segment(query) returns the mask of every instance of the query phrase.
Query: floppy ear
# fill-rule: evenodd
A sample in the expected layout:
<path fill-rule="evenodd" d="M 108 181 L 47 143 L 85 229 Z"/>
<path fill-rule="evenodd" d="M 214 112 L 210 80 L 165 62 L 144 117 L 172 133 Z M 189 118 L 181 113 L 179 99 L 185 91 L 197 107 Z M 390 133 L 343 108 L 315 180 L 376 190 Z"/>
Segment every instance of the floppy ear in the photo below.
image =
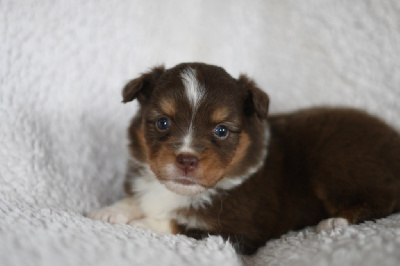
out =
<path fill-rule="evenodd" d="M 162 66 L 157 66 L 153 68 L 148 72 L 144 73 L 139 77 L 132 80 L 127 83 L 123 89 L 122 93 L 123 99 L 123 103 L 129 102 L 137 98 L 142 105 L 146 100 L 148 100 L 150 96 L 157 81 L 160 77 L 165 71 L 164 66 L 160 65 Z"/>
<path fill-rule="evenodd" d="M 243 74 L 241 74 L 238 79 L 238 85 L 243 89 L 244 93 L 244 111 L 246 116 L 256 113 L 261 119 L 266 119 L 268 114 L 269 103 L 269 99 L 268 95 L 257 86 L 254 81 Z"/>

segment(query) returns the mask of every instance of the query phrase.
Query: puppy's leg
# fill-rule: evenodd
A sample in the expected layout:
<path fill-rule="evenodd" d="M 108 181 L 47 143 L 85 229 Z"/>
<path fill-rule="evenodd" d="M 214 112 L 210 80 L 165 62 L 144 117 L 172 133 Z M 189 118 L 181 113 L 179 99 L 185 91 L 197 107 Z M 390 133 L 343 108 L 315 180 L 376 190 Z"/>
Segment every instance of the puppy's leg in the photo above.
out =
<path fill-rule="evenodd" d="M 87 216 L 92 219 L 100 220 L 114 224 L 123 223 L 128 223 L 133 220 L 143 218 L 143 212 L 141 208 L 136 200 L 128 197 L 121 200 L 117 202 L 110 206 L 94 211 L 90 212 Z"/>
<path fill-rule="evenodd" d="M 129 223 L 130 225 L 137 226 L 143 228 L 152 230 L 156 232 L 163 233 L 168 233 L 177 234 L 178 232 L 178 228 L 175 222 L 175 221 L 168 219 L 145 218 L 144 219 L 134 220 Z"/>
<path fill-rule="evenodd" d="M 317 226 L 316 231 L 319 232 L 323 230 L 327 230 L 342 226 L 346 226 L 350 224 L 357 224 L 367 220 L 370 220 L 383 217 L 392 213 L 394 209 L 396 201 L 389 194 L 375 193 L 371 193 L 369 199 L 366 195 L 362 197 L 364 199 L 364 203 L 350 207 L 342 204 L 338 205 L 338 204 L 335 205 L 326 203 L 327 208 L 333 218 L 326 219 L 321 221 Z M 382 198 L 382 195 L 385 195 L 389 198 Z"/>
<path fill-rule="evenodd" d="M 342 226 L 347 226 L 349 223 L 347 219 L 346 218 L 342 218 L 338 217 L 340 218 L 331 218 L 323 220 L 318 224 L 316 228 L 316 232 L 318 233 L 324 230 L 334 229 L 334 228 Z"/>

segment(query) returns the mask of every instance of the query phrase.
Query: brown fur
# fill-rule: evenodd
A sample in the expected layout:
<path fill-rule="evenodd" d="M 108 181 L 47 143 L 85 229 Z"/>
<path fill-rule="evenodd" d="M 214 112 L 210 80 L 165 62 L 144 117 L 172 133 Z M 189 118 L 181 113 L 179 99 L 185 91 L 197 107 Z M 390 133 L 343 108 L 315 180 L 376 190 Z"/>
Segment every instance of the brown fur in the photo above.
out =
<path fill-rule="evenodd" d="M 235 165 L 239 162 L 245 157 L 250 146 L 251 140 L 250 142 L 249 137 L 247 133 L 241 133 L 239 143 L 236 149 L 235 154 L 229 166 L 229 168 L 235 167 Z"/>
<path fill-rule="evenodd" d="M 213 203 L 213 208 L 189 211 L 187 215 L 196 215 L 213 225 L 214 229 L 212 233 L 221 235 L 237 241 L 238 248 L 247 253 L 251 253 L 269 239 L 279 236 L 287 231 L 317 224 L 321 220 L 330 217 L 342 217 L 348 219 L 352 224 L 385 216 L 395 211 L 395 205 L 399 204 L 400 154 L 400 137 L 396 132 L 380 121 L 361 112 L 349 109 L 340 109 L 318 108 L 287 115 L 274 116 L 269 118 L 272 134 L 269 151 L 264 167 L 241 186 L 217 197 Z M 198 232 L 186 231 L 182 226 L 181 231 L 197 237 L 204 235 Z"/>
<path fill-rule="evenodd" d="M 200 106 L 195 121 L 195 153 L 200 162 L 195 177 L 204 188 L 212 188 L 223 178 L 234 178 L 243 175 L 260 160 L 264 147 L 264 122 L 268 123 L 271 135 L 268 145 L 268 154 L 261 168 L 242 184 L 229 190 L 220 190 L 213 198 L 212 204 L 201 208 L 180 209 L 179 215 L 197 218 L 207 224 L 210 230 L 190 229 L 184 224 L 176 224 L 179 232 L 197 238 L 213 234 L 220 235 L 231 240 L 242 253 L 250 254 L 270 239 L 278 237 L 289 230 L 293 230 L 317 224 L 323 219 L 334 217 L 346 218 L 351 224 L 382 217 L 400 209 L 400 137 L 397 132 L 378 119 L 360 111 L 342 108 L 315 108 L 288 114 L 268 116 L 269 97 L 243 74 L 236 80 L 220 68 L 198 63 L 179 65 L 169 70 L 159 67 L 128 83 L 123 92 L 124 103 L 139 97 L 141 108 L 129 129 L 131 155 L 139 162 L 148 163 L 160 181 L 169 180 L 164 171 L 164 165 L 175 162 L 180 140 L 191 119 L 192 109 L 184 95 L 180 74 L 187 66 L 196 69 L 197 78 L 207 89 L 207 98 Z M 165 133 L 155 130 L 155 122 L 167 112 L 174 124 Z M 217 124 L 223 122 L 229 127 L 230 135 L 224 140 L 216 139 L 211 132 Z M 163 113 L 157 105 L 163 99 L 175 99 L 176 111 L 168 104 Z M 127 181 L 126 190 L 132 191 Z M 131 172 L 139 171 L 132 167 Z"/>

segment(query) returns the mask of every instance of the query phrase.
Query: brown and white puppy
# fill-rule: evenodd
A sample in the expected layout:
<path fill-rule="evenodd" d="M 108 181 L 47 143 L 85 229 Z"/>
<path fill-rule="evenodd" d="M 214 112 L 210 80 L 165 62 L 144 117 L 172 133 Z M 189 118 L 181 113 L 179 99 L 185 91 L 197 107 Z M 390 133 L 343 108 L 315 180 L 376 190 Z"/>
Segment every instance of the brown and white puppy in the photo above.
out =
<path fill-rule="evenodd" d="M 269 100 L 267 95 L 243 74 L 236 80 L 219 67 L 198 63 L 184 63 L 167 70 L 159 66 L 128 83 L 123 90 L 123 103 L 138 99 L 141 106 L 129 128 L 131 158 L 125 186 L 128 197 L 111 206 L 91 213 L 90 217 L 113 223 L 127 223 L 167 233 L 180 233 L 197 238 L 213 234 L 220 235 L 231 240 L 240 252 L 250 255 L 269 239 L 278 237 L 289 230 L 317 224 L 318 231 L 385 216 L 400 209 L 400 137 L 397 132 L 379 120 L 362 112 L 350 109 L 317 108 L 281 115 L 267 116 Z"/>

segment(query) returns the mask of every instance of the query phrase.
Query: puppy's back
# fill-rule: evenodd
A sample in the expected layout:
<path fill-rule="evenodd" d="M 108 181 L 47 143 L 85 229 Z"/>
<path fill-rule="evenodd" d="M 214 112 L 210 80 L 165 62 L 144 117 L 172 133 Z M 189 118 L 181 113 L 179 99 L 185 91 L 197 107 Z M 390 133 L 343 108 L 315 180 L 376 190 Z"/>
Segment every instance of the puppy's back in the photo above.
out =
<path fill-rule="evenodd" d="M 342 108 L 314 108 L 287 115 L 277 115 L 270 118 L 272 133 L 284 140 L 284 154 L 290 155 L 286 159 L 293 169 L 287 170 L 295 173 L 289 177 L 296 178 L 296 176 L 306 176 L 316 195 L 323 203 L 329 214 L 333 216 L 337 215 L 348 206 L 370 206 L 368 212 L 355 215 L 350 210 L 347 218 L 350 222 L 354 223 L 392 213 L 395 205 L 399 210 L 400 204 L 400 136 L 396 131 L 380 120 L 361 111 Z"/>

